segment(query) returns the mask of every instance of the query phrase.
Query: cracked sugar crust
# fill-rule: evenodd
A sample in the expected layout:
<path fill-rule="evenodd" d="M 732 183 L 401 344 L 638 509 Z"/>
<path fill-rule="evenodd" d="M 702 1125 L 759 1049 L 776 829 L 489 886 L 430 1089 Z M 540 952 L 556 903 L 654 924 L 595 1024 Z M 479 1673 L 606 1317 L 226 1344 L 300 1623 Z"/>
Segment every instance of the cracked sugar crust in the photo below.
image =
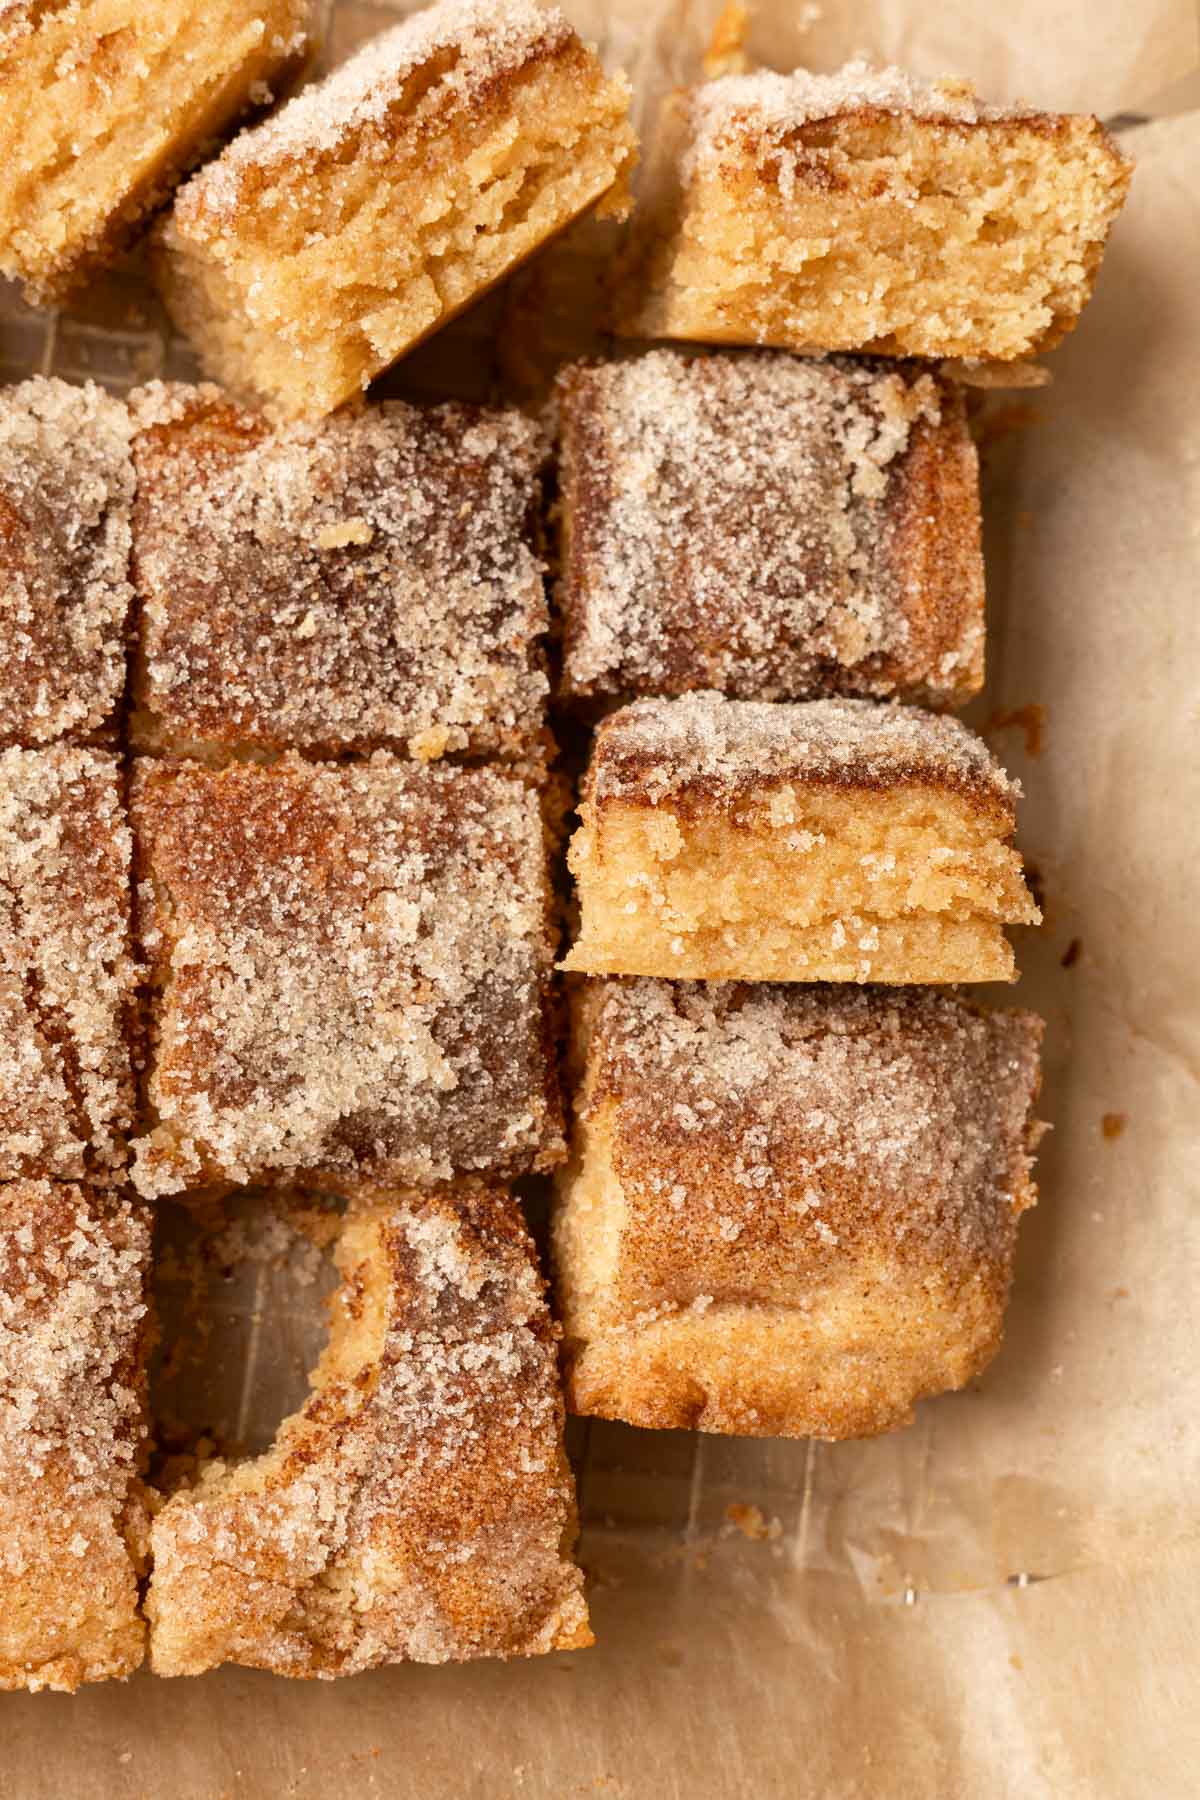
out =
<path fill-rule="evenodd" d="M 162 1675 L 193 1674 L 227 1660 L 295 1676 L 335 1676 L 404 1660 L 439 1663 L 476 1657 L 526 1655 L 591 1643 L 580 1573 L 569 1558 L 576 1527 L 573 1483 L 563 1450 L 555 1338 L 533 1249 L 514 1199 L 502 1190 L 466 1187 L 449 1192 L 392 1194 L 350 1211 L 336 1254 L 344 1284 L 332 1303 L 332 1334 L 305 1407 L 282 1426 L 272 1450 L 252 1463 L 207 1465 L 195 1487 L 175 1494 L 154 1522 L 154 1576 L 148 1600 L 154 1669 Z"/>
<path fill-rule="evenodd" d="M 344 1187 L 395 1182 L 430 1184 L 469 1170 L 512 1174 L 556 1161 L 561 1150 L 557 1089 L 550 1047 L 548 984 L 552 952 L 545 846 L 537 793 L 496 769 L 419 768 L 379 752 L 362 764 L 320 768 L 289 757 L 270 767 L 236 766 L 219 771 L 142 762 L 134 768 L 132 803 L 139 873 L 139 930 L 153 989 L 153 1049 L 147 1092 L 156 1123 L 135 1145 L 134 1183 L 147 1195 L 169 1192 L 201 1182 L 305 1179 Z"/>
<path fill-rule="evenodd" d="M 9 749 L 0 754 L 0 1177 L 110 1178 L 125 1164 L 125 1135 L 133 1125 L 133 1082 L 125 1033 L 133 1015 L 135 973 L 130 944 L 130 835 L 123 811 L 118 760 L 105 752 L 55 746 L 44 750 Z"/>
<path fill-rule="evenodd" d="M 677 813 L 734 807 L 762 789 L 789 784 L 884 790 L 913 783 L 952 791 L 1013 829 L 1020 785 L 1005 773 L 982 739 L 957 720 L 910 707 L 840 697 L 787 704 L 730 700 L 707 691 L 670 699 L 640 699 L 609 716 L 598 729 L 585 785 L 585 801 L 655 807 L 665 802 Z"/>
<path fill-rule="evenodd" d="M 616 363 L 575 365 L 558 377 L 557 396 L 562 452 L 564 683 L 570 693 L 672 694 L 707 686 L 743 699 L 779 700 L 835 693 L 894 694 L 939 704 L 961 704 L 983 680 L 983 588 L 977 461 L 959 391 L 915 366 L 801 360 L 782 353 L 695 357 L 664 350 Z"/>
<path fill-rule="evenodd" d="M 525 755 L 537 748 L 547 688 L 539 639 L 548 622 L 539 562 L 530 543 L 544 445 L 537 427 L 519 413 L 452 404 L 422 409 L 395 401 L 311 425 L 270 426 L 262 416 L 239 409 L 218 388 L 153 385 L 134 397 L 138 483 L 134 568 L 141 606 L 141 636 L 134 732 L 143 748 L 297 747 L 326 753 L 385 744 L 429 760 L 448 752 Z"/>
<path fill-rule="evenodd" d="M 1009 1280 L 1018 1213 L 1032 1202 L 1031 1174 L 1041 1021 L 1028 1012 L 982 1012 L 951 993 L 916 990 L 720 985 L 636 980 L 605 983 L 591 1038 L 585 1115 L 615 1106 L 612 1164 L 627 1201 L 618 1270 L 608 1302 L 616 1314 L 692 1304 L 699 1295 L 764 1305 L 800 1303 L 814 1278 L 868 1252 L 895 1261 L 931 1263 L 955 1283 L 987 1282 L 1002 1300 Z"/>
<path fill-rule="evenodd" d="M 126 624 L 131 596 L 128 569 L 134 477 L 129 445 L 131 429 L 127 407 L 91 382 L 79 387 L 39 376 L 0 392 L 0 624 L 6 653 L 0 687 L 0 744 L 40 745 L 62 737 L 88 737 L 110 724 L 124 686 Z"/>
<path fill-rule="evenodd" d="M 0 1186 L 0 1687 L 75 1689 L 82 1681 L 126 1675 L 142 1661 L 143 1639 L 137 1588 L 147 1524 L 140 1474 L 144 1437 L 144 1368 L 148 1322 L 145 1286 L 151 1244 L 145 1212 L 126 1199 L 62 1183 L 24 1181 Z"/>

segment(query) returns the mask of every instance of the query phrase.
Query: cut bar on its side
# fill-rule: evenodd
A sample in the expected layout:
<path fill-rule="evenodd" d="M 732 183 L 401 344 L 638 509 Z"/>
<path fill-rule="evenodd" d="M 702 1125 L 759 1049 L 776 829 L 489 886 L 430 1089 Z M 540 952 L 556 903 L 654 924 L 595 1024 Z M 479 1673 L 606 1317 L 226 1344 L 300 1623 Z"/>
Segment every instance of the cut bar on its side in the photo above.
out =
<path fill-rule="evenodd" d="M 241 114 L 268 101 L 299 74 L 312 50 L 311 0 L 153 0 L 57 0 L 7 0 L 0 17 L 0 273 L 25 279 L 31 299 L 54 298 L 115 256 L 180 175 L 203 155 Z"/>
<path fill-rule="evenodd" d="M 621 211 L 635 144 L 627 119 L 629 88 L 623 76 L 607 81 L 596 58 L 557 11 L 530 0 L 443 0 L 372 41 L 333 74 L 236 142 L 180 192 L 163 239 L 159 283 L 177 322 L 194 340 L 210 372 L 237 391 L 267 397 L 289 415 L 321 415 L 366 387 L 369 381 L 598 200 Z"/>
<path fill-rule="evenodd" d="M 1031 1176 L 1041 1023 L 1032 1013 L 980 1013 L 956 996 L 922 990 L 715 986 L 639 980 L 591 984 L 580 998 L 578 1057 L 584 1070 L 572 1160 L 563 1174 L 554 1232 L 559 1310 L 564 1325 L 569 1405 L 576 1411 L 653 1427 L 834 1439 L 873 1434 L 907 1423 L 919 1398 L 962 1386 L 981 1372 L 1000 1345 L 1019 1216 L 1036 1198 Z"/>
<path fill-rule="evenodd" d="M 111 736 L 125 680 L 127 619 L 131 596 L 129 565 L 134 474 L 130 451 L 131 424 L 126 406 L 90 382 L 80 387 L 38 376 L 0 392 L 0 633 L 4 646 L 0 675 L 0 744 L 35 746 L 65 738 L 76 740 Z"/>
<path fill-rule="evenodd" d="M 940 707 L 962 704 L 980 688 L 983 673 L 984 601 L 977 458 L 958 389 L 914 365 L 802 359 L 776 353 L 690 356 L 662 349 L 620 362 L 574 364 L 559 377 L 561 604 L 564 623 L 563 684 L 569 695 L 671 695 L 708 687 L 740 699 L 795 700 L 834 694 L 892 695 Z"/>
<path fill-rule="evenodd" d="M 667 101 L 660 128 L 654 198 L 635 228 L 619 289 L 619 324 L 630 335 L 1009 363 L 1049 349 L 1072 329 L 1092 290 L 1108 233 L 1128 188 L 1132 167 L 1095 118 L 984 106 L 961 84 L 928 85 L 900 71 L 855 63 L 834 74 L 730 74 Z"/>
<path fill-rule="evenodd" d="M 1015 963 L 1002 925 L 1038 922 L 1013 843 L 1017 789 L 979 739 L 956 720 L 911 708 L 840 699 L 784 704 L 730 701 L 709 692 L 669 700 L 641 700 L 607 718 L 597 732 L 569 857 L 582 911 L 581 932 L 563 967 L 592 974 L 637 974 L 696 979 L 924 983 L 1013 979 Z"/>
<path fill-rule="evenodd" d="M 521 413 L 450 404 L 422 409 L 394 401 L 317 423 L 271 427 L 261 414 L 243 411 L 215 388 L 154 384 L 133 397 L 138 495 L 134 518 L 134 572 L 139 595 L 140 633 L 132 721 L 135 747 L 209 759 L 294 748 L 315 756 L 383 747 L 431 760 L 452 752 L 534 759 L 539 755 L 547 684 L 539 640 L 548 622 L 540 563 L 531 542 L 544 440 Z"/>
<path fill-rule="evenodd" d="M 138 926 L 152 989 L 147 1093 L 152 1128 L 135 1143 L 134 1183 L 148 1196 L 206 1184 L 293 1181 L 347 1191 L 376 1185 L 435 1184 L 461 1172 L 514 1175 L 558 1161 L 562 1145 L 547 992 L 553 950 L 544 834 L 537 791 L 498 769 L 424 768 L 378 752 L 366 763 L 319 767 L 290 756 L 266 767 L 236 764 L 219 771 L 191 764 L 140 761 L 131 791 L 139 885 Z"/>
<path fill-rule="evenodd" d="M 283 1423 L 269 1452 L 250 1462 L 202 1464 L 195 1484 L 176 1493 L 155 1520 L 149 1603 L 152 1666 L 159 1675 L 195 1675 L 226 1661 L 300 1677 L 347 1675 L 386 1663 L 522 1656 L 591 1644 L 581 1576 L 570 1557 L 576 1526 L 573 1484 L 563 1449 L 554 1331 L 518 1203 L 505 1191 L 480 1187 L 421 1194 L 396 1192 L 350 1211 L 336 1250 L 344 1284 L 332 1301 L 332 1332 L 304 1408 Z"/>
<path fill-rule="evenodd" d="M 30 1181 L 0 1185 L 0 1688 L 75 1690 L 81 1683 L 129 1675 L 144 1659 L 144 1632 L 137 1584 L 144 1569 L 149 1510 L 140 1474 L 145 1436 L 145 1363 L 149 1338 L 145 1285 L 151 1237 L 144 1209 L 120 1197 L 61 1183 Z"/>

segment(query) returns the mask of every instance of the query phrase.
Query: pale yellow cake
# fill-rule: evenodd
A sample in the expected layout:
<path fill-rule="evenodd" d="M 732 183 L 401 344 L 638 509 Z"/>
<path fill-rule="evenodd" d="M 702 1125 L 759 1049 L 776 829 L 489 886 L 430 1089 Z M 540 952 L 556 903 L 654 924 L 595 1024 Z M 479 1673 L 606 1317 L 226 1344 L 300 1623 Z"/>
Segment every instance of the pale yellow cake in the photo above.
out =
<path fill-rule="evenodd" d="M 927 84 L 896 68 L 877 69 L 859 61 L 834 74 L 729 74 L 667 100 L 660 125 L 652 203 L 636 225 L 619 286 L 618 327 L 630 335 L 1011 363 L 1050 348 L 1072 329 L 1094 286 L 1107 235 L 1128 188 L 1132 167 L 1095 117 L 984 106 L 962 83 Z"/>
<path fill-rule="evenodd" d="M 581 1573 L 570 1560 L 576 1525 L 573 1483 L 563 1449 L 555 1332 L 519 1206 L 506 1190 L 481 1188 L 387 1195 L 350 1213 L 335 1252 L 344 1283 L 332 1300 L 332 1331 L 305 1406 L 281 1426 L 271 1450 L 249 1462 L 212 1461 L 157 1514 L 152 1533 L 153 1574 L 148 1597 L 152 1666 L 160 1676 L 191 1675 L 229 1661 L 296 1677 L 333 1677 L 403 1660 L 437 1663 L 580 1648 L 592 1643 Z"/>
<path fill-rule="evenodd" d="M 588 984 L 579 1007 L 576 1052 L 581 1068 L 573 1158 L 561 1176 L 554 1245 L 571 1409 L 639 1425 L 763 1436 L 854 1437 L 905 1425 L 921 1397 L 962 1386 L 981 1372 L 1000 1345 L 1019 1216 L 1036 1198 L 1031 1175 L 1041 1022 L 1028 1012 L 981 1013 L 952 994 L 903 989 L 708 985 L 635 980 Z"/>
<path fill-rule="evenodd" d="M 623 75 L 609 79 L 559 11 L 530 0 L 442 0 L 373 40 L 334 73 L 238 140 L 180 191 L 164 236 L 158 265 L 161 289 L 177 322 L 193 339 L 210 373 L 237 391 L 267 398 L 288 415 L 321 415 L 364 388 L 375 375 L 485 291 L 556 232 L 598 201 L 621 212 L 635 146 L 627 115 L 630 89 Z"/>
<path fill-rule="evenodd" d="M 32 300 L 56 297 L 116 254 L 185 170 L 213 148 L 227 128 L 251 108 L 259 110 L 295 80 L 313 50 L 311 0 L 139 0 L 5 0 L 0 19 L 0 273 L 23 279 Z"/>
<path fill-rule="evenodd" d="M 568 860 L 576 882 L 582 925 L 563 967 L 591 974 L 632 974 L 694 979 L 916 983 L 1014 979 L 1014 959 L 1003 926 L 1039 921 L 1013 841 L 1017 789 L 982 742 L 955 718 L 846 698 L 790 703 L 741 702 L 702 692 L 674 699 L 638 701 L 606 718 L 596 735 Z"/>
<path fill-rule="evenodd" d="M 125 1199 L 63 1182 L 24 1181 L 0 1186 L 0 1688 L 75 1690 L 81 1683 L 129 1675 L 143 1661 L 145 1632 L 139 1606 L 139 1579 L 146 1568 L 147 1503 L 140 1475 L 145 1439 L 145 1361 L 149 1339 L 145 1284 L 150 1252 L 149 1226 L 144 1210 Z"/>

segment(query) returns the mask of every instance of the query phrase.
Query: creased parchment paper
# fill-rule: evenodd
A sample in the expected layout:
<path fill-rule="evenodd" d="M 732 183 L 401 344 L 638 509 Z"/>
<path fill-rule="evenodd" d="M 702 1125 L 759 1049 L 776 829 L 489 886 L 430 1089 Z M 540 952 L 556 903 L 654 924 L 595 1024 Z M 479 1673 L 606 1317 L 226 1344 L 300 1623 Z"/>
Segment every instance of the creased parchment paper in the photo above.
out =
<path fill-rule="evenodd" d="M 995 997 L 1036 1005 L 1049 1019 L 1041 1205 L 1025 1226 L 1006 1350 L 975 1392 L 926 1404 L 911 1432 L 861 1445 L 762 1444 L 574 1426 L 598 1649 L 530 1664 L 391 1671 L 312 1689 L 230 1669 L 194 1682 L 135 1681 L 77 1696 L 0 1696 L 0 1795 L 5 1800 L 210 1800 L 233 1795 L 406 1800 L 558 1800 L 563 1797 L 912 1800 L 1191 1800 L 1200 1787 L 1200 1331 L 1194 1294 L 1200 1246 L 1200 981 L 1198 977 L 1200 384 L 1195 285 L 1200 259 L 1200 115 L 1179 115 L 1127 131 L 1139 169 L 1093 304 L 1076 336 L 1050 358 L 1050 388 L 991 398 L 984 413 L 991 678 L 977 718 L 1026 787 L 1022 838 L 1045 891 L 1046 926 L 1018 943 L 1023 983 Z M 1130 113 L 1161 89 L 1184 95 L 1196 61 L 1196 15 L 1184 4 L 877 4 L 841 5 L 802 33 L 803 6 L 761 6 L 751 44 L 766 60 L 829 63 L 855 47 L 906 58 L 927 73 L 970 72 L 990 94 Z M 312 1268 L 289 1294 L 280 1274 L 252 1265 L 218 1291 L 197 1366 L 214 1417 L 258 1442 L 297 1397 L 320 1338 Z M 35 366 L 127 384 L 153 371 L 189 372 L 133 273 L 114 278 L 58 319 L 0 307 L 0 359 L 6 379 Z M 718 5 L 594 3 L 570 9 L 650 93 L 692 71 Z M 510 329 L 529 297 L 502 293 L 420 352 L 395 378 L 407 391 L 478 391 L 499 372 L 521 387 Z M 391 16 L 384 8 L 340 3 L 329 46 L 334 58 Z M 556 295 L 575 278 L 560 259 L 532 290 L 548 349 Z"/>

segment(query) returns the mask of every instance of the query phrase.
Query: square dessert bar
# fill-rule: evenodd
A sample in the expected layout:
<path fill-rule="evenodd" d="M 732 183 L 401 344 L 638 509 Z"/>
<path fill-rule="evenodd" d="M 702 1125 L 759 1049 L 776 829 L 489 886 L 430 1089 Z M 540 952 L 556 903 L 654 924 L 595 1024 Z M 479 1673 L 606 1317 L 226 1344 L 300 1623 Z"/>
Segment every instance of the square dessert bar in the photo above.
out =
<path fill-rule="evenodd" d="M 303 1181 L 342 1189 L 393 1183 L 428 1185 L 460 1172 L 518 1173 L 557 1161 L 562 1142 L 547 991 L 553 950 L 544 837 L 537 792 L 496 769 L 423 768 L 379 753 L 363 764 L 318 767 L 296 759 L 219 770 L 145 761 L 134 767 L 132 802 L 139 884 L 138 927 L 152 985 L 148 1094 L 155 1124 L 135 1145 L 134 1184 L 148 1196 L 211 1183 Z"/>
<path fill-rule="evenodd" d="M 640 700 L 607 718 L 597 732 L 580 808 L 582 824 L 568 848 L 582 912 L 581 933 L 563 967 L 584 972 L 724 980 L 947 982 L 1013 979 L 1015 963 L 1001 926 L 1039 921 L 1012 841 L 1018 790 L 979 739 L 956 720 L 910 708 L 840 698 L 790 704 L 730 701 L 709 692 L 669 700 Z"/>
<path fill-rule="evenodd" d="M 591 1644 L 582 1578 L 569 1556 L 575 1534 L 574 1489 L 563 1447 L 555 1333 L 518 1203 L 505 1191 L 481 1187 L 448 1192 L 387 1194 L 350 1211 L 335 1252 L 344 1282 L 332 1301 L 332 1331 L 305 1406 L 281 1426 L 271 1450 L 251 1462 L 202 1464 L 194 1484 L 172 1495 L 153 1523 L 153 1576 L 147 1600 L 153 1668 L 164 1676 L 197 1674 L 227 1661 L 298 1677 L 330 1677 L 406 1660 L 432 1663 L 530 1655 Z"/>
<path fill-rule="evenodd" d="M 562 1176 L 554 1239 L 571 1408 L 644 1426 L 832 1439 L 873 1434 L 910 1421 L 915 1400 L 971 1381 L 999 1349 L 1020 1213 L 1035 1201 L 1031 1172 L 1041 1021 L 1029 1013 L 982 1013 L 952 994 L 922 990 L 679 984 L 639 980 L 590 985 L 581 997 L 579 1057 L 585 1068 L 572 1162 Z"/>
<path fill-rule="evenodd" d="M 761 73 L 725 76 L 667 101 L 657 150 L 660 178 L 629 248 L 619 305 L 622 329 L 638 336 L 1008 362 L 1049 349 L 1072 329 L 1094 285 L 1107 235 L 1128 188 L 1132 167 L 1095 118 L 985 106 L 961 83 L 929 86 L 905 72 L 853 63 L 833 75 Z"/>
<path fill-rule="evenodd" d="M 185 170 L 243 113 L 264 103 L 302 69 L 311 51 L 310 0 L 153 0 L 74 0 L 48 6 L 37 0 L 9 0 L 0 13 L 0 204 L 0 273 L 26 279 L 31 299 L 56 297 L 90 271 L 112 259 Z"/>
<path fill-rule="evenodd" d="M 114 1194 L 40 1179 L 0 1185 L 0 1688 L 75 1690 L 83 1682 L 128 1676 L 143 1661 L 145 1630 L 139 1609 L 138 1580 L 144 1568 L 149 1511 L 140 1473 L 145 1436 L 145 1365 L 149 1333 L 145 1288 L 151 1237 L 143 1209 Z"/>
<path fill-rule="evenodd" d="M 114 1179 L 126 1160 L 124 1138 L 132 1124 L 135 1098 L 127 1036 L 133 1020 L 136 978 L 130 940 L 130 835 L 122 807 L 119 763 L 107 753 L 82 748 L 56 747 L 33 751 L 12 748 L 0 756 L 0 1183 L 27 1176 L 104 1182 Z"/>
<path fill-rule="evenodd" d="M 127 620 L 132 593 L 128 572 L 134 482 L 128 409 L 93 383 L 75 387 L 59 380 L 37 377 L 0 391 L 0 628 L 4 650 L 0 681 L 0 744 L 40 745 L 61 738 L 93 738 L 112 732 L 125 681 Z"/>
<path fill-rule="evenodd" d="M 634 150 L 625 77 L 606 79 L 596 58 L 557 11 L 528 0 L 443 0 L 373 40 L 324 81 L 295 98 L 272 119 L 240 137 L 180 192 L 163 240 L 159 285 L 178 324 L 193 338 L 210 372 L 237 390 L 269 397 L 287 415 L 319 415 L 333 409 L 603 196 L 621 210 Z"/>
<path fill-rule="evenodd" d="M 422 409 L 394 401 L 320 422 L 273 427 L 259 414 L 242 411 L 216 388 L 154 384 L 134 397 L 138 491 L 133 530 L 141 629 L 131 725 L 135 747 L 203 756 L 292 747 L 320 755 L 386 745 L 430 760 L 450 751 L 532 758 L 537 752 L 547 688 L 539 639 L 548 622 L 540 565 L 530 541 L 544 444 L 538 428 L 519 413 L 452 404 Z"/>
<path fill-rule="evenodd" d="M 801 360 L 785 354 L 687 356 L 662 349 L 626 361 L 575 365 L 559 377 L 561 605 L 564 622 L 563 684 L 570 695 L 670 695 L 707 687 L 741 699 L 786 700 L 837 694 L 895 695 L 940 707 L 961 704 L 979 689 L 983 676 L 984 598 L 977 459 L 959 389 L 911 365 Z"/>

